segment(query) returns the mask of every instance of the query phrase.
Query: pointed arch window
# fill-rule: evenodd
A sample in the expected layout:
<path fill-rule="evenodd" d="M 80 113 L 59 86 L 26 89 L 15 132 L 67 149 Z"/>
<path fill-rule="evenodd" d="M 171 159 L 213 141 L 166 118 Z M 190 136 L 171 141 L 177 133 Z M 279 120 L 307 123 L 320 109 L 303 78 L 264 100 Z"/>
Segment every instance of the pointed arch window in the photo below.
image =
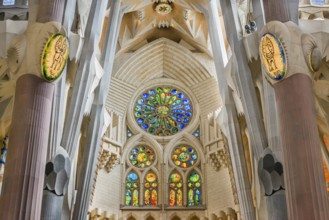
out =
<path fill-rule="evenodd" d="M 187 196 L 188 206 L 200 206 L 202 205 L 201 196 L 201 179 L 199 174 L 195 172 L 191 172 L 189 176 L 188 177 L 187 192 Z"/>
<path fill-rule="evenodd" d="M 135 172 L 131 171 L 127 176 L 126 181 L 126 191 L 125 202 L 126 206 L 139 206 L 139 188 L 140 190 L 139 183 L 139 179 L 138 175 Z"/>
<path fill-rule="evenodd" d="M 169 181 L 169 205 L 172 206 L 182 206 L 183 204 L 183 184 L 182 177 L 178 172 L 174 171 L 170 176 Z"/>
<path fill-rule="evenodd" d="M 158 204 L 158 180 L 157 176 L 154 172 L 150 171 L 152 172 L 147 173 L 145 177 L 144 184 L 144 205 L 149 206 L 157 206 Z"/>

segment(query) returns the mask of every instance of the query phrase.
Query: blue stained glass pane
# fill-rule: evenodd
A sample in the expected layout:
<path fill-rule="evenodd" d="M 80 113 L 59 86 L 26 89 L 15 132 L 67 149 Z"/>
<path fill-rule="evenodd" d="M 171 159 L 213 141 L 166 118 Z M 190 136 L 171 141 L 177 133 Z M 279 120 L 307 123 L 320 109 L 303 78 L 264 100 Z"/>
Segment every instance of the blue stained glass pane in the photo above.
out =
<path fill-rule="evenodd" d="M 192 115 L 192 113 L 190 112 L 186 112 L 185 115 L 189 117 L 193 116 Z"/>
<path fill-rule="evenodd" d="M 189 122 L 188 118 L 186 118 L 182 121 L 186 124 Z"/>
<path fill-rule="evenodd" d="M 145 99 L 149 97 L 149 94 L 145 93 L 143 94 L 143 98 L 145 98 Z"/>
<path fill-rule="evenodd" d="M 184 94 L 183 93 L 179 93 L 178 96 L 178 98 L 182 99 L 184 96 Z"/>
<path fill-rule="evenodd" d="M 147 126 L 149 125 L 144 123 L 142 126 L 142 128 L 146 130 L 149 126 Z"/>
<path fill-rule="evenodd" d="M 3 0 L 3 4 L 4 6 L 8 6 L 15 5 L 15 0 Z"/>
<path fill-rule="evenodd" d="M 312 0 L 312 2 L 313 4 L 322 5 L 324 4 L 324 0 Z"/>
<path fill-rule="evenodd" d="M 144 104 L 144 100 L 143 99 L 139 99 L 138 102 L 138 104 Z"/>
<path fill-rule="evenodd" d="M 133 182 L 137 180 L 138 178 L 137 174 L 135 173 L 130 173 L 127 178 L 129 180 L 127 181 L 132 181 Z"/>
<path fill-rule="evenodd" d="M 141 118 L 139 118 L 138 120 L 137 118 L 137 123 L 140 124 L 141 124 L 145 121 Z"/>
<path fill-rule="evenodd" d="M 190 101 L 186 98 L 185 98 L 182 100 L 183 104 L 188 104 L 189 102 Z"/>
<path fill-rule="evenodd" d="M 170 92 L 174 95 L 178 94 L 177 93 L 177 90 L 175 89 L 174 89 Z"/>
<path fill-rule="evenodd" d="M 185 110 L 188 110 L 186 111 L 191 110 L 191 106 L 190 105 L 186 105 L 185 108 Z"/>
<path fill-rule="evenodd" d="M 178 125 L 179 129 L 183 129 L 185 127 L 184 124 L 180 124 Z"/>
<path fill-rule="evenodd" d="M 153 89 L 149 90 L 149 94 L 152 95 L 156 94 L 155 93 L 155 91 L 156 90 Z"/>

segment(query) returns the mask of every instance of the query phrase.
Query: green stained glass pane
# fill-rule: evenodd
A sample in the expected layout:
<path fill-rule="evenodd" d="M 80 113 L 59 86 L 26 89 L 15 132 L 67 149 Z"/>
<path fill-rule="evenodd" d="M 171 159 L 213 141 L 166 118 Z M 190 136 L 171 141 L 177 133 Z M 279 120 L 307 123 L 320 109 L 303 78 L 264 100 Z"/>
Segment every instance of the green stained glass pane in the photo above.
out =
<path fill-rule="evenodd" d="M 134 109 L 134 116 L 137 123 L 142 129 L 154 135 L 161 136 L 168 136 L 173 135 L 177 133 L 188 125 L 191 120 L 193 116 L 193 112 L 191 100 L 182 92 L 174 88 L 167 86 L 153 88 L 143 92 L 137 99 Z"/>
<path fill-rule="evenodd" d="M 127 206 L 131 206 L 132 204 L 132 197 L 131 192 L 132 191 L 128 190 L 126 192 L 126 204 Z"/>
<path fill-rule="evenodd" d="M 189 181 L 196 182 L 200 179 L 200 176 L 198 174 L 194 173 L 192 174 L 191 174 L 189 179 L 191 180 Z"/>
<path fill-rule="evenodd" d="M 191 188 L 188 192 L 188 206 L 194 206 L 194 193 L 192 189 Z"/>
<path fill-rule="evenodd" d="M 170 93 L 171 92 L 171 88 L 167 87 L 165 88 L 164 89 L 165 94 L 166 93 Z"/>
<path fill-rule="evenodd" d="M 178 182 L 182 179 L 181 178 L 180 174 L 176 173 L 173 173 L 173 175 L 172 173 L 170 177 L 171 181 L 172 182 Z"/>

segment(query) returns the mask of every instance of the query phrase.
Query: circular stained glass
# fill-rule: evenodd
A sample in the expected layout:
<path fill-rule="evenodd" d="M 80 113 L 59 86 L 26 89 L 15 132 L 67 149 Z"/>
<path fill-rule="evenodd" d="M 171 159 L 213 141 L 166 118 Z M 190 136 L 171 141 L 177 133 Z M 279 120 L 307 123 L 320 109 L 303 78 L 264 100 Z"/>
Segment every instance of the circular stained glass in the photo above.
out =
<path fill-rule="evenodd" d="M 170 176 L 171 182 L 176 183 L 180 181 L 181 179 L 181 178 L 180 174 L 176 173 L 172 173 L 174 174 L 170 174 L 172 175 Z"/>
<path fill-rule="evenodd" d="M 130 162 L 136 167 L 140 168 L 144 168 L 148 167 L 152 165 L 155 159 L 155 155 L 153 150 L 149 147 L 145 145 L 139 145 L 141 146 L 137 146 L 132 149 L 130 154 L 129 157 Z"/>
<path fill-rule="evenodd" d="M 190 99 L 182 92 L 176 89 L 169 87 L 157 87 L 144 92 L 137 100 L 134 110 L 134 114 L 137 124 L 144 130 L 152 134 L 159 136 L 169 136 L 175 134 L 186 127 L 189 123 L 193 115 L 192 106 Z"/>
<path fill-rule="evenodd" d="M 193 173 L 192 175 L 191 173 L 189 180 L 194 183 L 199 181 L 200 177 L 199 174 L 195 173 Z"/>
<path fill-rule="evenodd" d="M 176 166 L 183 168 L 187 168 L 193 166 L 197 161 L 198 156 L 197 155 L 196 151 L 193 147 L 185 145 L 182 145 L 175 147 L 172 152 L 172 160 Z"/>
<path fill-rule="evenodd" d="M 153 173 L 149 173 L 146 175 L 146 179 L 147 181 L 152 183 L 153 182 L 156 180 L 156 175 Z"/>
<path fill-rule="evenodd" d="M 127 180 L 131 182 L 135 182 L 138 178 L 137 174 L 135 173 L 131 173 L 127 176 Z"/>

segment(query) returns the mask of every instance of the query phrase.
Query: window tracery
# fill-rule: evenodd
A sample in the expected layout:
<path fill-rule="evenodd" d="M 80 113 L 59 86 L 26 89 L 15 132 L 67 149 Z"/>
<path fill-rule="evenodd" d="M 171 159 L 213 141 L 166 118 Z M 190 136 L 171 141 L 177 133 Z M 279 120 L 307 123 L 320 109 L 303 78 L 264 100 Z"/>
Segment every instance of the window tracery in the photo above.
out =
<path fill-rule="evenodd" d="M 201 201 L 201 179 L 200 175 L 197 172 L 193 171 L 195 172 L 191 172 L 188 178 L 187 197 L 188 202 L 188 206 L 199 206 L 202 204 Z"/>
<path fill-rule="evenodd" d="M 126 206 L 139 206 L 139 178 L 137 174 L 133 171 L 127 175 L 126 182 L 126 203 L 125 201 Z"/>
<path fill-rule="evenodd" d="M 157 206 L 158 204 L 158 180 L 157 175 L 153 172 L 152 171 L 146 174 L 148 175 L 145 176 L 144 187 L 144 205 L 149 206 Z"/>
<path fill-rule="evenodd" d="M 150 167 L 153 163 L 155 159 L 155 155 L 153 149 L 146 145 L 138 145 L 131 150 L 130 154 L 129 159 L 132 165 L 138 168 L 145 168 Z"/>
<path fill-rule="evenodd" d="M 170 175 L 169 180 L 169 205 L 172 206 L 182 206 L 183 204 L 183 183 L 182 176 L 176 171 L 175 171 Z"/>
<path fill-rule="evenodd" d="M 158 136 L 168 136 L 173 135 L 184 129 L 189 123 L 193 115 L 193 111 L 191 102 L 187 95 L 177 89 L 167 86 L 165 87 L 158 87 L 150 89 L 146 91 L 137 99 L 134 109 L 134 116 L 137 123 L 141 128 L 151 134 Z"/>
<path fill-rule="evenodd" d="M 133 104 L 129 116 L 132 121 L 128 120 L 127 128 L 134 128 L 130 132 L 134 132 L 133 138 L 126 137 L 130 144 L 136 139 L 143 130 L 147 132 L 140 136 L 140 142 L 129 148 L 126 158 L 125 169 L 129 171 L 127 174 L 126 181 L 125 209 L 138 207 L 142 209 L 154 208 L 155 207 L 160 208 L 161 201 L 165 201 L 164 204 L 168 209 L 174 209 L 177 207 L 186 207 L 192 209 L 196 207 L 202 206 L 201 182 L 202 176 L 200 172 L 202 156 L 196 146 L 186 139 L 182 142 L 178 141 L 174 142 L 172 138 L 187 134 L 191 137 L 199 138 L 200 134 L 200 129 L 198 124 L 193 122 L 194 130 L 182 130 L 190 124 L 194 112 L 197 116 L 197 110 L 193 109 L 191 99 L 179 89 L 169 86 L 156 86 L 146 90 L 138 96 Z M 156 142 L 162 143 L 157 136 L 165 137 L 169 144 L 165 146 L 158 145 L 162 152 L 155 153 L 155 146 L 146 144 Z M 136 178 L 129 178 L 130 173 L 136 173 Z M 162 175 L 166 183 L 161 184 Z M 160 168 L 161 164 L 165 165 L 165 169 Z M 165 196 L 165 200 L 161 200 L 161 196 Z M 165 158 L 160 157 L 165 154 Z M 128 170 L 132 168 L 133 172 Z"/>

